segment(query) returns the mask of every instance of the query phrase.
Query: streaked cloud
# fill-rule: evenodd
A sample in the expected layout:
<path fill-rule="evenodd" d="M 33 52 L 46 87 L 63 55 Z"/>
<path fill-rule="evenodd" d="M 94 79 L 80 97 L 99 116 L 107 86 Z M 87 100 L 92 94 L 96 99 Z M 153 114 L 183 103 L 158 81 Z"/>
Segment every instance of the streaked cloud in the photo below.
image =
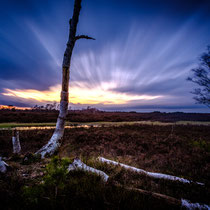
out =
<path fill-rule="evenodd" d="M 186 81 L 191 69 L 196 65 L 199 56 L 210 42 L 210 33 L 209 24 L 210 18 L 209 11 L 210 5 L 207 1 L 182 0 L 166 2 L 161 0 L 136 1 L 138 0 L 126 1 L 114 0 L 108 3 L 103 0 L 83 1 L 83 8 L 80 18 L 78 33 L 84 33 L 95 37 L 97 41 L 81 41 L 77 43 L 74 50 L 70 75 L 70 102 L 77 104 L 92 104 L 106 108 L 115 107 L 122 108 L 143 106 L 164 107 L 168 106 L 175 107 L 190 107 L 195 106 L 190 92 L 193 88 L 192 84 Z M 61 68 L 62 58 L 68 34 L 68 21 L 72 11 L 73 0 L 61 1 L 38 1 L 30 1 L 26 4 L 4 1 L 5 8 L 11 8 L 12 12 L 5 14 L 6 9 L 0 15 L 7 17 L 6 22 L 2 22 L 2 26 L 0 30 L 0 103 L 7 103 L 31 105 L 38 102 L 42 103 L 53 101 L 59 101 L 61 78 Z"/>
<path fill-rule="evenodd" d="M 108 105 L 121 104 L 126 104 L 133 100 L 153 100 L 161 97 L 162 96 L 140 95 L 136 95 L 123 93 L 119 93 L 109 90 L 114 87 L 116 86 L 113 84 L 106 83 L 102 83 L 100 86 L 91 88 L 86 88 L 81 86 L 71 86 L 70 91 L 70 97 L 69 101 L 74 104 L 91 104 L 89 105 L 98 104 Z M 1 95 L 8 96 L 19 98 L 30 99 L 34 100 L 38 102 L 52 102 L 54 101 L 59 102 L 60 100 L 60 86 L 58 85 L 59 86 L 50 87 L 49 90 L 43 91 L 36 90 L 32 89 L 27 89 L 23 90 L 19 89 L 14 90 L 10 89 L 5 89 L 5 92 L 1 93 L 3 94 Z"/>

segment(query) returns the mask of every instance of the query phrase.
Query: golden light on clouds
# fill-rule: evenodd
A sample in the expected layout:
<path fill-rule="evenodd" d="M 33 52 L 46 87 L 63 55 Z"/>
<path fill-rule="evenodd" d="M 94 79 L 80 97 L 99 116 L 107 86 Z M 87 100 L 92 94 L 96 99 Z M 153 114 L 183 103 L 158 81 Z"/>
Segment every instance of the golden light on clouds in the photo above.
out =
<path fill-rule="evenodd" d="M 100 86 L 92 88 L 88 88 L 83 85 L 81 86 L 74 85 L 70 87 L 70 102 L 76 104 L 80 103 L 81 104 L 125 104 L 129 102 L 129 101 L 138 100 L 151 100 L 156 99 L 161 97 L 162 96 L 140 95 L 133 95 L 125 93 L 120 93 L 109 90 L 116 86 L 112 83 L 104 83 L 100 85 Z M 19 98 L 30 99 L 35 100 L 41 102 L 51 102 L 55 101 L 59 102 L 60 100 L 60 86 L 58 85 L 56 86 L 50 87 L 49 90 L 41 91 L 33 89 L 14 89 L 16 90 L 9 89 L 5 89 L 5 93 L 1 93 L 6 96 L 11 96 Z"/>

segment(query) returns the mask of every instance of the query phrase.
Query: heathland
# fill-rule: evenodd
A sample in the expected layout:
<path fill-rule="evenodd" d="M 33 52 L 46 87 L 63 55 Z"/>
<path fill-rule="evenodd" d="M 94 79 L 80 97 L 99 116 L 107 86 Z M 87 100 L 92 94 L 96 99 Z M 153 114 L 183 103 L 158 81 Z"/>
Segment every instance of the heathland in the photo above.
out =
<path fill-rule="evenodd" d="M 20 139 L 22 150 L 22 156 L 16 157 L 12 155 L 12 133 L 11 129 L 23 123 L 22 126 L 41 126 L 45 125 L 53 126 L 56 120 L 58 112 L 54 111 L 24 111 L 0 110 L 0 123 L 6 123 L 10 129 L 0 131 L 0 156 L 4 157 L 11 168 L 7 176 L 2 176 L 0 180 L 1 185 L 0 194 L 1 200 L 9 209 L 20 208 L 39 208 L 43 207 L 53 209 L 59 208 L 90 209 L 180 209 L 180 203 L 175 202 L 184 199 L 194 202 L 209 204 L 210 190 L 210 114 L 162 113 L 158 112 L 148 113 L 140 113 L 85 111 L 70 111 L 68 117 L 69 124 L 76 126 L 65 129 L 62 145 L 53 159 L 35 160 L 24 162 L 23 157 L 29 157 L 46 143 L 52 134 L 53 129 L 20 130 Z M 156 179 L 124 169 L 118 166 L 113 166 L 102 163 L 96 159 L 100 156 L 152 172 L 168 174 L 192 180 L 190 185 L 168 180 Z M 98 177 L 92 174 L 88 174 L 81 171 L 65 174 L 65 164 L 71 162 L 75 157 L 79 157 L 87 164 L 103 171 L 109 175 L 110 179 L 106 184 Z M 93 126 L 83 127 L 76 127 L 82 123 Z M 201 182 L 205 185 L 198 185 L 194 182 Z"/>

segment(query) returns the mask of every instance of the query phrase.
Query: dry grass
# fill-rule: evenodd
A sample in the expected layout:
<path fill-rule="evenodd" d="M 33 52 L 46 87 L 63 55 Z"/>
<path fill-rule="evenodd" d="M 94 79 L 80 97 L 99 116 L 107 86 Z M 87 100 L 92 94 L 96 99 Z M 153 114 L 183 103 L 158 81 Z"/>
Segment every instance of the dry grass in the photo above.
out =
<path fill-rule="evenodd" d="M 137 188 L 164 194 L 174 197 L 179 199 L 183 197 L 191 200 L 191 201 L 208 203 L 210 195 L 209 193 L 210 185 L 209 179 L 210 175 L 210 131 L 209 126 L 193 125 L 169 125 L 165 126 L 155 125 L 145 125 L 135 124 L 133 125 L 126 125 L 114 127 L 103 127 L 84 129 L 85 128 L 66 129 L 62 145 L 58 153 L 59 157 L 68 157 L 72 158 L 78 156 L 86 163 L 104 171 L 110 176 L 109 184 L 119 184 L 123 186 Z M 119 167 L 103 164 L 96 161 L 97 156 L 103 156 L 107 158 L 150 171 L 164 173 L 182 177 L 196 181 L 204 182 L 206 187 L 197 186 L 192 184 L 188 185 L 173 182 L 164 180 L 156 180 L 140 174 L 125 170 Z M 23 153 L 32 152 L 36 151 L 47 142 L 52 134 L 53 130 L 33 130 L 31 131 L 20 131 L 20 137 Z M 10 156 L 12 151 L 11 138 L 11 131 L 0 131 L 0 156 Z M 35 175 L 33 166 L 15 166 L 19 169 L 20 174 L 27 172 L 32 177 L 39 178 L 42 171 L 37 162 L 39 170 Z"/>

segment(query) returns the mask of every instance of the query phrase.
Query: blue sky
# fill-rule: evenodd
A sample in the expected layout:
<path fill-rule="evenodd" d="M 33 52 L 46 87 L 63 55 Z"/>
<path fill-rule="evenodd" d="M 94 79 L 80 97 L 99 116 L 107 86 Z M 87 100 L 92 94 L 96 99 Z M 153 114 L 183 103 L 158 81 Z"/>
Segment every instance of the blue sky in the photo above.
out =
<path fill-rule="evenodd" d="M 107 110 L 135 110 L 139 111 L 150 110 L 159 110 L 205 112 L 209 112 L 209 109 L 202 105 L 195 104 L 191 92 L 195 85 L 186 81 L 191 69 L 197 66 L 199 57 L 210 43 L 210 1 L 178 0 L 165 1 L 161 0 L 114 0 L 110 1 L 104 0 L 83 0 L 78 30 L 78 34 L 87 34 L 97 39 L 95 41 L 87 40 L 81 40 L 76 44 L 73 54 L 70 79 L 70 98 L 71 106 L 76 108 L 89 105 Z M 61 81 L 61 63 L 68 35 L 68 22 L 73 10 L 73 0 L 18 0 L 1 0 L 0 17 L 0 104 L 11 104 L 21 106 L 32 106 L 36 104 L 43 104 L 55 100 L 51 91 L 57 91 L 59 96 L 59 85 Z M 45 100 L 28 96 L 34 94 L 34 90 L 38 94 L 48 94 Z M 23 96 L 25 92 L 29 93 L 27 97 Z"/>

